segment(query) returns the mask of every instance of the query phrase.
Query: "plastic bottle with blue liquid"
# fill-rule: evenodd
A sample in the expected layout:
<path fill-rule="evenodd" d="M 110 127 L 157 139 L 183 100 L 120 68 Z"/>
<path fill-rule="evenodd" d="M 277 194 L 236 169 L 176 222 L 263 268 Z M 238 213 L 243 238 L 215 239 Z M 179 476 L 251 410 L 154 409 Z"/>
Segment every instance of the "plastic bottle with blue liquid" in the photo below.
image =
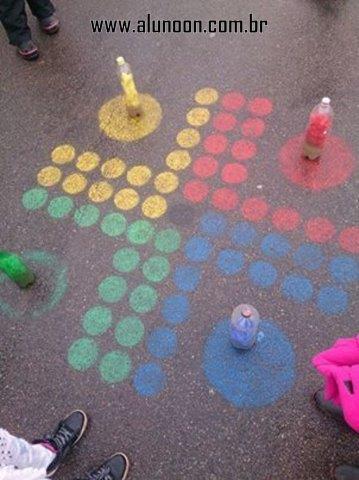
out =
<path fill-rule="evenodd" d="M 245 304 L 242 304 L 235 308 L 232 314 L 230 322 L 230 339 L 233 346 L 238 349 L 248 350 L 252 348 L 256 342 L 260 320 L 258 311 L 253 306 Z"/>

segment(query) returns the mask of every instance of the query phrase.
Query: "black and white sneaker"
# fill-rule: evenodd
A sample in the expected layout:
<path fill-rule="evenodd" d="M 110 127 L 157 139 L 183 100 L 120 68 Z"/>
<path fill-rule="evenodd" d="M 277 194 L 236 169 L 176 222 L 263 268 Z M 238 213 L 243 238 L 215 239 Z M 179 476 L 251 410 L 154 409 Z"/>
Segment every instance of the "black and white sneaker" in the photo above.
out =
<path fill-rule="evenodd" d="M 122 453 L 116 453 L 99 467 L 91 472 L 87 473 L 83 478 L 78 480 L 124 480 L 127 478 L 130 466 L 130 463 L 126 455 Z"/>
<path fill-rule="evenodd" d="M 324 394 L 323 390 L 318 390 L 314 395 L 314 400 L 316 405 L 318 409 L 327 415 L 336 419 L 340 421 L 344 421 L 343 412 L 340 406 L 337 405 L 330 401 L 324 399 Z"/>
<path fill-rule="evenodd" d="M 37 444 L 41 444 L 55 453 L 56 456 L 52 463 L 47 467 L 47 476 L 53 476 L 66 456 L 79 441 L 82 437 L 88 425 L 88 418 L 85 412 L 78 410 L 73 412 L 60 422 L 55 430 L 52 434 L 45 435 L 44 438 L 36 440 L 32 443 Z"/>
<path fill-rule="evenodd" d="M 334 472 L 335 479 L 338 480 L 359 480 L 359 468 L 354 466 L 344 465 L 337 467 Z"/>

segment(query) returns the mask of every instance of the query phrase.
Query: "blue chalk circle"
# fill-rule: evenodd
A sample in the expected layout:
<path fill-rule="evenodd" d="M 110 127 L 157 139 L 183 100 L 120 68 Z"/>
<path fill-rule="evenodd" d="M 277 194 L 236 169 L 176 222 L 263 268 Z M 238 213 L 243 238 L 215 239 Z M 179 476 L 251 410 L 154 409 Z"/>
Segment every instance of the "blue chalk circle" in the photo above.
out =
<path fill-rule="evenodd" d="M 296 266 L 305 268 L 310 271 L 314 271 L 320 268 L 325 258 L 320 246 L 311 244 L 303 244 L 294 252 L 293 256 L 293 260 Z"/>
<path fill-rule="evenodd" d="M 176 286 L 179 289 L 186 292 L 190 292 L 194 291 L 197 287 L 199 283 L 201 277 L 201 273 L 198 267 L 191 266 L 180 266 L 176 267 L 173 275 L 173 279 Z"/>
<path fill-rule="evenodd" d="M 137 392 L 141 396 L 147 396 L 149 397 L 157 395 L 165 388 L 166 384 L 166 376 L 161 367 L 155 363 L 145 363 L 147 364 L 142 364 L 138 367 L 134 376 L 134 387 Z"/>
<path fill-rule="evenodd" d="M 212 244 L 204 237 L 197 236 L 190 238 L 187 242 L 185 246 L 185 252 L 186 256 L 190 261 L 197 262 L 202 262 L 207 261 L 212 251 Z"/>
<path fill-rule="evenodd" d="M 313 294 L 313 289 L 312 282 L 308 279 L 302 276 L 298 275 L 289 275 L 284 278 L 282 285 L 282 292 L 284 296 L 296 302 L 300 303 L 304 303 L 310 300 Z"/>
<path fill-rule="evenodd" d="M 252 245 L 255 241 L 257 236 L 257 231 L 251 223 L 247 222 L 238 222 L 234 227 L 232 231 L 231 237 L 234 244 L 240 246 L 248 246 Z"/>
<path fill-rule="evenodd" d="M 252 262 L 249 269 L 249 276 L 252 282 L 256 285 L 265 288 L 272 286 L 276 281 L 278 275 L 277 270 L 273 265 L 267 262 L 261 261 Z"/>
<path fill-rule="evenodd" d="M 317 302 L 318 307 L 324 314 L 331 315 L 337 315 L 345 312 L 347 308 L 348 302 L 348 295 L 343 289 L 335 287 L 330 286 L 326 286 L 321 288 L 318 295 Z"/>
<path fill-rule="evenodd" d="M 274 259 L 279 259 L 285 256 L 291 250 L 291 246 L 287 239 L 283 235 L 272 233 L 267 235 L 262 239 L 261 248 L 264 254 Z"/>
<path fill-rule="evenodd" d="M 162 359 L 167 358 L 172 356 L 176 353 L 177 349 L 177 336 L 175 332 L 168 328 L 158 328 L 153 330 L 149 337 L 147 341 L 147 347 L 150 353 L 157 358 Z"/>
<path fill-rule="evenodd" d="M 217 266 L 221 272 L 227 275 L 232 275 L 237 274 L 241 270 L 243 266 L 245 261 L 244 259 L 244 255 L 236 250 L 227 249 L 221 251 L 218 256 L 217 261 Z"/>
<path fill-rule="evenodd" d="M 214 212 L 208 212 L 202 216 L 200 222 L 200 226 L 202 233 L 212 237 L 218 237 L 224 233 L 227 226 L 227 221 L 224 215 Z"/>
<path fill-rule="evenodd" d="M 203 368 L 208 381 L 214 389 L 235 407 L 242 408 L 262 407 L 273 404 L 277 401 L 291 389 L 295 380 L 295 355 L 291 343 L 280 329 L 275 324 L 263 320 L 260 327 L 261 338 L 251 350 L 239 350 L 232 347 L 229 337 L 228 319 L 217 324 L 205 343 L 203 359 Z"/>
<path fill-rule="evenodd" d="M 347 283 L 354 282 L 358 281 L 359 277 L 359 268 L 357 260 L 349 256 L 345 255 L 341 255 L 333 258 L 330 262 L 329 268 L 332 278 L 336 281 L 343 283 Z"/>
<path fill-rule="evenodd" d="M 188 319 L 190 312 L 190 306 L 189 301 L 187 297 L 183 295 L 172 295 L 165 298 L 162 305 L 161 312 L 165 320 L 171 324 L 176 325 L 184 322 Z"/>

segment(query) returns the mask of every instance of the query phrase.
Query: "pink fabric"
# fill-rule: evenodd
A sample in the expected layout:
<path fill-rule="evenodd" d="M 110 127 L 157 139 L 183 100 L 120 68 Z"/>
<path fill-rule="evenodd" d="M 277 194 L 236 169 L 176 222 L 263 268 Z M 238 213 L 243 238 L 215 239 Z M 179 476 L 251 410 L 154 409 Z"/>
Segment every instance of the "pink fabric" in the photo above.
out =
<path fill-rule="evenodd" d="M 338 405 L 342 408 L 345 419 L 349 426 L 359 433 L 359 335 L 353 338 L 343 339 L 337 340 L 333 346 L 329 349 L 320 353 L 313 358 L 313 363 L 317 370 L 325 379 L 325 386 L 324 395 L 326 400 L 329 400 Z"/>

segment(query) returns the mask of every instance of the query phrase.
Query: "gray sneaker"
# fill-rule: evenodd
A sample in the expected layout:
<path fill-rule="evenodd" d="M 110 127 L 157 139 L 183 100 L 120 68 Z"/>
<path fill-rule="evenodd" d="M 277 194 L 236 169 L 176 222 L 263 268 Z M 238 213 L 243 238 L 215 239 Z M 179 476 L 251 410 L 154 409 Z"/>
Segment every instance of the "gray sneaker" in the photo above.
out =
<path fill-rule="evenodd" d="M 337 480 L 359 480 L 359 468 L 354 466 L 347 465 L 343 465 L 338 467 L 337 467 L 334 472 L 335 478 Z"/>

